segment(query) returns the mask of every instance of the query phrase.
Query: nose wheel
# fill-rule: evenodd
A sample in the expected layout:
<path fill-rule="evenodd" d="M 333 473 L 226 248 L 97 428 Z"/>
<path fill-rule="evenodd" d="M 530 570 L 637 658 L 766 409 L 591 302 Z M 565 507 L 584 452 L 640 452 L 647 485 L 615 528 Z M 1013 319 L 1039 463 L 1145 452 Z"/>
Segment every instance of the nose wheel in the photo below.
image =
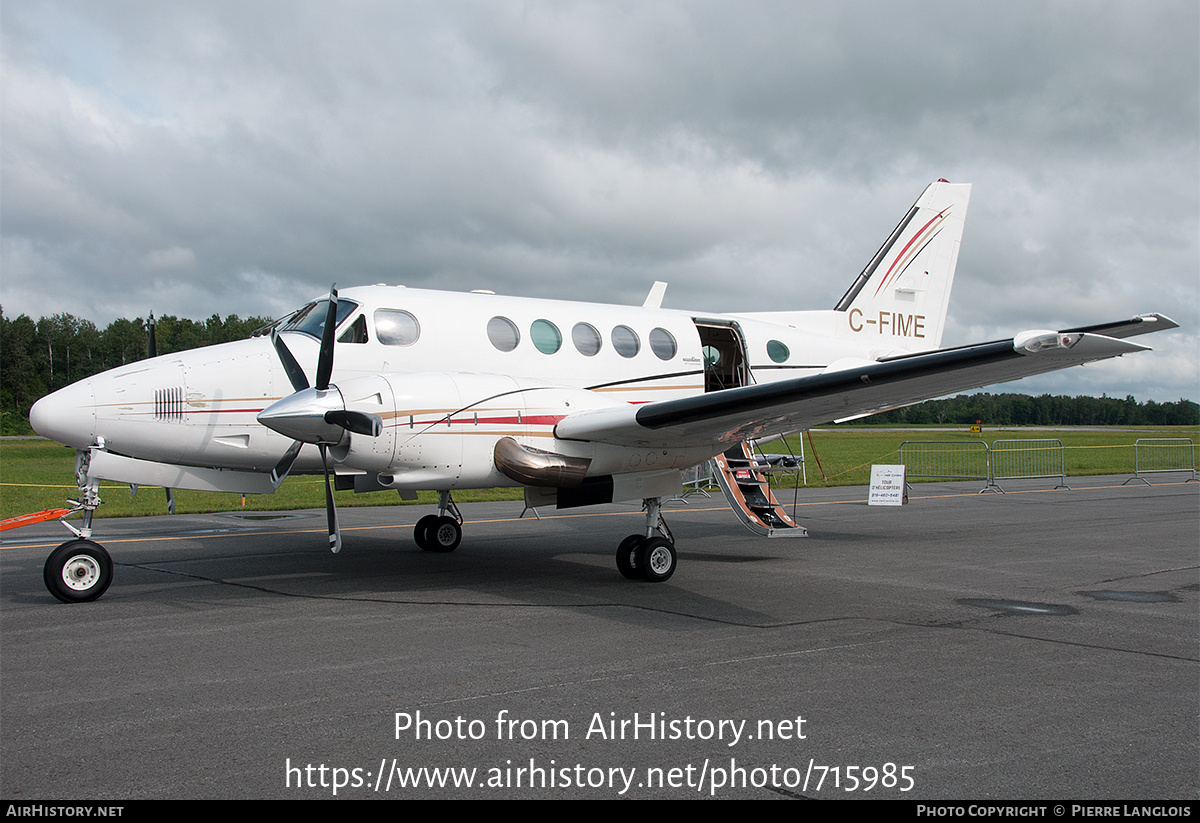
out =
<path fill-rule="evenodd" d="M 50 555 L 44 566 L 44 582 L 50 593 L 59 600 L 66 603 L 88 602 L 97 599 L 108 589 L 113 577 L 113 564 L 107 551 L 98 544 L 86 539 L 75 539 L 62 544 Z"/>

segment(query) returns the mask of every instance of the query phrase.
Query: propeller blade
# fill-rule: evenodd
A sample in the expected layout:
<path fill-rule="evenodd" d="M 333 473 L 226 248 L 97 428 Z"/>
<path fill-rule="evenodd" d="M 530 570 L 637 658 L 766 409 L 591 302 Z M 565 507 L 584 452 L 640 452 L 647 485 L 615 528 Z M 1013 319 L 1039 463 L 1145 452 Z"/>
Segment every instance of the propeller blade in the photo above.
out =
<path fill-rule="evenodd" d="M 382 428 L 382 419 L 377 415 L 368 413 L 352 411 L 344 410 L 332 410 L 325 413 L 324 418 L 326 423 L 337 425 L 353 433 L 375 437 L 381 436 Z"/>
<path fill-rule="evenodd" d="M 327 455 L 327 447 L 323 443 L 319 447 L 324 468 L 325 478 L 326 502 L 329 539 L 330 550 L 334 553 L 338 553 L 341 548 L 341 537 L 336 508 L 332 492 Z"/>
<path fill-rule="evenodd" d="M 298 392 L 310 387 L 308 381 L 302 369 L 276 330 L 272 329 L 271 335 L 274 346 L 294 391 Z"/>
<path fill-rule="evenodd" d="M 301 449 L 302 445 L 301 441 L 295 441 L 272 470 L 271 475 L 272 484 L 277 487 L 280 485 L 287 476 L 293 464 Z"/>
<path fill-rule="evenodd" d="M 338 297 L 335 283 L 331 287 L 329 299 L 329 305 L 323 330 L 316 375 L 315 387 L 319 390 L 324 390 L 328 388 L 333 366 L 334 344 L 334 338 L 337 313 Z"/>

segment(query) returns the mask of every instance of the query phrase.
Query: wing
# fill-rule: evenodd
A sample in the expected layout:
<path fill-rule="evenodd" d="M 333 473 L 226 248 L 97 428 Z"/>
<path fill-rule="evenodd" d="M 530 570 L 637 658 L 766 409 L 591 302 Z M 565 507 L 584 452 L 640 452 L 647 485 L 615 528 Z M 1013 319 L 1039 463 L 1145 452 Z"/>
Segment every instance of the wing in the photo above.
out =
<path fill-rule="evenodd" d="M 836 363 L 821 374 L 709 393 L 691 398 L 581 412 L 562 419 L 555 428 L 556 438 L 630 446 L 685 447 L 729 444 L 806 429 L 820 423 L 878 412 L 958 392 L 1148 349 L 1119 338 L 1178 325 L 1168 319 L 1155 315 L 1094 328 L 1116 328 L 1120 335 L 1113 337 L 1080 330 L 1062 332 L 1026 331 L 1011 339 L 840 366 Z"/>

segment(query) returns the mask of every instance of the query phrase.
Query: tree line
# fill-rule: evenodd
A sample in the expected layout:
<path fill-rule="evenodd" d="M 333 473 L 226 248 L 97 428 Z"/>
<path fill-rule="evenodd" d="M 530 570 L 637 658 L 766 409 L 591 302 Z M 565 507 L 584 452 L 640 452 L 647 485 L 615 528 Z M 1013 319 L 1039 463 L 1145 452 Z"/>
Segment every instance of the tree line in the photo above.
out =
<path fill-rule="evenodd" d="M 38 398 L 88 376 L 148 357 L 150 319 L 117 319 L 101 330 L 90 321 L 64 313 L 33 320 L 24 314 L 9 320 L 0 306 L 0 434 L 28 433 L 28 410 Z M 1131 395 L 1124 398 L 979 393 L 929 401 L 871 417 L 871 423 L 908 424 L 972 424 L 978 420 L 993 425 L 1200 425 L 1200 405 L 1185 399 L 1170 403 L 1138 402 Z M 156 352 L 165 354 L 242 339 L 273 322 L 271 318 L 230 315 L 223 318 L 215 314 L 203 322 L 167 315 L 155 319 Z"/>
<path fill-rule="evenodd" d="M 1200 425 L 1200 404 L 1184 399 L 1167 403 L 1148 401 L 1140 403 L 1130 394 L 1123 399 L 1107 397 L 1007 394 L 978 393 L 933 400 L 869 417 L 870 423 L 970 425 L 978 421 L 985 425 L 1014 425 L 1061 426 Z"/>
<path fill-rule="evenodd" d="M 64 313 L 34 320 L 23 314 L 14 319 L 6 318 L 0 306 L 0 434 L 28 433 L 28 411 L 35 401 L 49 393 L 86 377 L 149 357 L 151 318 L 117 319 L 102 330 L 90 321 Z M 255 331 L 273 322 L 271 318 L 230 315 L 223 318 L 215 314 L 206 320 L 198 321 L 167 315 L 153 319 L 157 355 L 165 354 L 247 338 Z"/>

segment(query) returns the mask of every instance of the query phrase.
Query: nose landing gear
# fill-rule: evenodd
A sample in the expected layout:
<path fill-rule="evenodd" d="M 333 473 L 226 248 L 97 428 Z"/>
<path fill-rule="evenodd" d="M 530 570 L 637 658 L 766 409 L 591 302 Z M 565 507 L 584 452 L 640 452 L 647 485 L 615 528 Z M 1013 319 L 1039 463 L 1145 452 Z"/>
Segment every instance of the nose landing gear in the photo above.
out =
<path fill-rule="evenodd" d="M 76 536 L 57 547 L 46 560 L 43 571 L 43 579 L 47 589 L 58 600 L 65 603 L 89 602 L 98 599 L 109 587 L 113 578 L 113 565 L 110 555 L 102 546 L 90 540 L 94 512 L 102 502 L 99 496 L 99 481 L 88 476 L 91 449 L 76 451 L 76 465 L 75 469 L 79 498 L 68 501 L 73 507 L 69 510 L 63 510 L 59 521 Z M 65 518 L 79 512 L 83 513 L 82 525 L 77 528 Z M 98 439 L 95 448 L 104 448 L 104 439 Z"/>

